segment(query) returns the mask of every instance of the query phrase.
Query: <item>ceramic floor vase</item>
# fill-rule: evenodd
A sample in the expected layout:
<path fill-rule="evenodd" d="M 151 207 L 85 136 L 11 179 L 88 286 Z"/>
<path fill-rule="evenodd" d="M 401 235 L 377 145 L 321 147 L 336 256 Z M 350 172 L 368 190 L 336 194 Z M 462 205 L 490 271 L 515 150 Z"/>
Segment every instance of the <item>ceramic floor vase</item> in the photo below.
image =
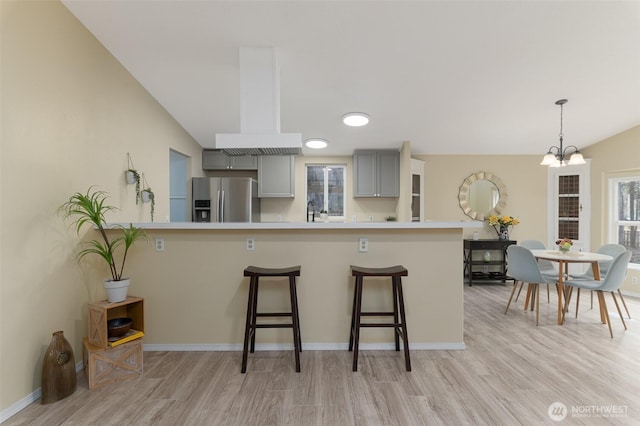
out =
<path fill-rule="evenodd" d="M 63 399 L 73 394 L 76 388 L 76 381 L 75 360 L 73 350 L 70 344 L 65 338 L 62 331 L 57 331 L 52 334 L 52 339 L 48 348 L 44 356 L 42 372 L 41 397 L 41 404 L 47 404 L 52 403 Z"/>

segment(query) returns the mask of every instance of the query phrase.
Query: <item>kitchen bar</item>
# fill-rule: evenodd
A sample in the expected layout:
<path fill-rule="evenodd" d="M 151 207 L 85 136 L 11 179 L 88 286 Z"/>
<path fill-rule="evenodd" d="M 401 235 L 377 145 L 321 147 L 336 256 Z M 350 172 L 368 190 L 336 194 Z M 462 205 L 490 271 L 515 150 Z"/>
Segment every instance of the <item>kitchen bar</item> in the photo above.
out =
<path fill-rule="evenodd" d="M 149 326 L 145 333 L 145 350 L 241 350 L 248 285 L 241 272 L 249 265 L 266 267 L 303 266 L 297 287 L 300 308 L 303 349 L 347 349 L 353 288 L 349 268 L 351 264 L 368 267 L 404 265 L 410 273 L 403 281 L 408 324 L 411 334 L 412 349 L 463 349 L 463 295 L 461 257 L 463 228 L 480 228 L 481 222 L 432 222 L 291 223 L 169 223 L 137 224 L 146 229 L 152 239 L 163 239 L 162 251 L 139 249 L 130 254 L 138 258 L 126 273 L 134 277 L 129 291 L 131 295 L 144 294 L 146 299 L 145 313 Z M 264 348 L 288 348 L 291 344 L 290 330 L 266 330 L 257 336 L 257 344 Z M 362 348 L 391 348 L 390 330 L 367 330 L 361 335 Z M 260 302 L 266 310 L 286 307 L 287 300 L 277 288 L 271 289 L 268 283 L 261 289 Z M 388 301 L 387 286 L 375 283 L 362 304 L 377 310 L 384 309 Z M 367 241 L 363 249 L 361 239 Z"/>

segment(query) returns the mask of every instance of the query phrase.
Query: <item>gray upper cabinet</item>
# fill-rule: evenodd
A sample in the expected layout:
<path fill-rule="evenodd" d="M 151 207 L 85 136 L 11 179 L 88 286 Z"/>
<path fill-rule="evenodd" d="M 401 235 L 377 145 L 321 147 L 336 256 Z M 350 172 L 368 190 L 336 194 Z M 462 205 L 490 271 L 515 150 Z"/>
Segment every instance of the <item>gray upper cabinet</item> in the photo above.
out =
<path fill-rule="evenodd" d="M 262 155 L 258 157 L 258 194 L 260 198 L 275 197 L 279 197 L 294 198 L 294 188 L 295 156 L 283 155 Z"/>
<path fill-rule="evenodd" d="M 203 170 L 257 170 L 257 156 L 250 155 L 232 156 L 226 155 L 222 150 L 204 150 L 202 154 L 202 166 Z"/>
<path fill-rule="evenodd" d="M 400 154 L 398 150 L 356 150 L 353 155 L 354 197 L 399 197 L 400 189 Z"/>

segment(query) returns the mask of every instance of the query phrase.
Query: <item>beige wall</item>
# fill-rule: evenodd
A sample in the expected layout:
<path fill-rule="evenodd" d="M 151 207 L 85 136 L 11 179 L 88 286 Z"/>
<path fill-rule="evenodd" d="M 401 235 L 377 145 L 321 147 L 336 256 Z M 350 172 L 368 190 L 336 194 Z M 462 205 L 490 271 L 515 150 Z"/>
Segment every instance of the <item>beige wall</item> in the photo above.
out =
<path fill-rule="evenodd" d="M 607 228 L 609 221 L 608 209 L 609 201 L 607 191 L 608 179 L 612 177 L 629 176 L 640 176 L 640 125 L 626 131 L 604 140 L 583 150 L 584 156 L 591 159 L 591 238 L 592 248 L 596 248 L 604 244 L 608 243 Z M 640 287 L 631 285 L 631 277 L 640 277 L 640 269 L 631 269 L 622 290 L 640 296 Z"/>
<path fill-rule="evenodd" d="M 39 388 L 42 356 L 54 330 L 63 330 L 74 348 L 77 362 L 81 357 L 81 340 L 86 331 L 86 302 L 104 298 L 101 282 L 104 273 L 84 262 L 79 268 L 74 259 L 78 239 L 65 226 L 55 210 L 70 194 L 96 184 L 112 194 L 112 202 L 122 210 L 112 221 L 148 221 L 148 206 L 135 206 L 133 188 L 125 185 L 126 152 L 130 152 L 137 168 L 145 173 L 157 196 L 157 220 L 168 216 L 168 157 L 170 147 L 193 158 L 193 175 L 200 174 L 200 148 L 155 101 L 60 3 L 48 1 L 4 1 L 0 1 L 2 112 L 0 231 L 0 410 L 5 410 Z M 545 241 L 546 232 L 546 169 L 538 165 L 541 156 L 417 156 L 425 162 L 425 218 L 436 220 L 466 220 L 457 200 L 458 187 L 466 176 L 481 170 L 493 172 L 503 180 L 510 194 L 505 213 L 516 216 L 523 222 L 513 230 L 513 239 L 533 238 Z M 623 169 L 639 170 L 640 126 L 583 150 L 592 160 L 592 245 L 605 241 L 600 232 L 604 209 L 603 186 L 605 173 Z M 147 272 L 143 261 L 131 267 L 137 276 L 132 288 L 155 304 L 148 317 L 149 337 L 160 343 L 166 336 L 155 330 L 167 320 L 160 310 L 169 308 L 172 296 L 166 288 L 147 282 L 159 277 L 153 269 Z M 265 220 L 275 220 L 278 214 L 286 215 L 284 220 L 304 220 L 304 162 L 341 162 L 351 168 L 351 158 L 302 157 L 296 164 L 296 200 L 264 200 Z M 347 198 L 348 221 L 353 214 L 363 221 L 372 213 L 376 221 L 399 211 L 396 200 Z M 153 254 L 149 247 L 141 246 L 132 254 L 144 261 Z M 177 315 L 194 315 L 189 306 L 173 311 Z M 169 235 L 167 251 L 172 254 L 173 237 Z M 486 225 L 482 236 L 494 237 Z M 349 174 L 347 193 L 352 191 Z"/>
<path fill-rule="evenodd" d="M 165 251 L 139 250 L 136 262 L 129 268 L 133 278 L 129 294 L 145 297 L 145 345 L 202 345 L 228 347 L 242 342 L 246 309 L 248 282 L 241 273 L 247 265 L 274 267 L 302 265 L 301 277 L 297 281 L 303 344 L 345 345 L 348 337 L 353 293 L 353 283 L 348 266 L 354 264 L 367 267 L 402 264 L 409 270 L 409 276 L 403 279 L 410 340 L 415 347 L 460 347 L 463 341 L 462 323 L 463 319 L 462 270 L 459 257 L 462 247 L 459 229 L 410 229 L 396 230 L 374 229 L 337 230 L 322 229 L 320 224 L 317 230 L 243 230 L 225 231 L 203 230 L 151 230 L 151 236 L 165 238 Z M 266 279 L 260 290 L 260 309 L 270 313 L 289 309 L 286 287 L 270 285 Z M 385 285 L 367 281 L 363 309 L 377 311 L 392 309 L 389 279 Z M 291 330 L 262 330 L 256 335 L 257 342 L 291 344 Z M 362 336 L 362 343 L 391 343 L 393 339 L 390 330 L 366 330 Z M 358 253 L 358 237 L 368 237 L 369 249 L 367 253 Z M 255 239 L 255 251 L 246 251 L 246 237 Z"/>
<path fill-rule="evenodd" d="M 494 173 L 504 182 L 508 195 L 506 207 L 502 213 L 519 218 L 521 223 L 512 229 L 511 236 L 514 240 L 531 239 L 546 240 L 546 190 L 547 172 L 546 168 L 539 166 L 540 156 L 488 156 L 476 155 L 436 156 L 424 155 L 414 157 L 425 161 L 425 219 L 430 220 L 469 220 L 460 207 L 458 197 L 459 188 L 465 178 L 472 174 L 481 171 Z M 484 227 L 480 232 L 480 238 L 496 238 L 496 232 L 485 222 Z M 473 231 L 469 230 L 466 234 L 468 238 Z"/>
<path fill-rule="evenodd" d="M 82 357 L 81 340 L 86 333 L 86 302 L 104 297 L 101 287 L 102 271 L 97 272 L 86 265 L 80 268 L 73 258 L 78 239 L 64 224 L 56 210 L 73 192 L 82 191 L 95 184 L 112 194 L 111 202 L 122 210 L 110 220 L 149 221 L 149 205 L 136 206 L 133 186 L 125 185 L 126 153 L 130 152 L 137 168 L 144 173 L 157 198 L 156 219 L 168 216 L 168 169 L 170 148 L 192 157 L 195 165 L 200 164 L 200 147 L 59 2 L 47 1 L 0 1 L 2 56 L 1 72 L 2 80 L 1 228 L 0 303 L 0 409 L 4 410 L 40 387 L 42 357 L 54 331 L 62 329 L 73 346 L 77 362 Z"/>

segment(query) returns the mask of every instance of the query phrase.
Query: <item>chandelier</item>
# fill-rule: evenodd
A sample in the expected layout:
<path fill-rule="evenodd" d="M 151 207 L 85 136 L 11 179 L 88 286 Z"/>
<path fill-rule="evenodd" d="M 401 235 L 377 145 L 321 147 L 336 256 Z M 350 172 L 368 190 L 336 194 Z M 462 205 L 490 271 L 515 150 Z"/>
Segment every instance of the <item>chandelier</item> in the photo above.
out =
<path fill-rule="evenodd" d="M 586 162 L 576 146 L 570 145 L 563 149 L 563 106 L 568 102 L 567 99 L 562 99 L 555 102 L 555 104 L 560 106 L 560 123 L 559 146 L 551 146 L 540 164 L 541 165 L 546 165 L 550 167 L 563 167 L 567 165 L 578 165 L 585 164 Z M 566 161 L 567 157 L 570 160 Z"/>

